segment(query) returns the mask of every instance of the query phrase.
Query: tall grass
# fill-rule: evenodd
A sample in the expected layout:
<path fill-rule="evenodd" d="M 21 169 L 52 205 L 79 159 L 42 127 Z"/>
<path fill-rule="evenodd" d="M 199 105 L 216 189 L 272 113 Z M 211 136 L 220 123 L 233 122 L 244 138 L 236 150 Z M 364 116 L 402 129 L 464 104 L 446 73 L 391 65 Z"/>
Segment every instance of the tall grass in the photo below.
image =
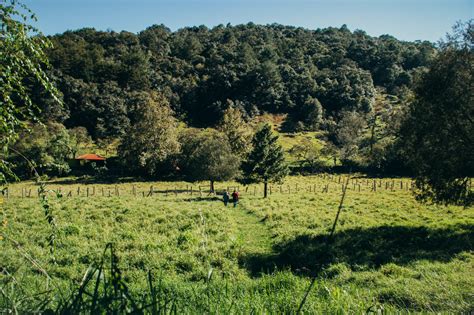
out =
<path fill-rule="evenodd" d="M 100 193 L 102 187 L 115 189 L 114 185 L 95 184 L 96 195 L 87 197 L 83 185 L 79 196 L 68 197 L 63 191 L 76 190 L 82 184 L 49 182 L 47 186 L 56 191 L 61 185 L 64 198 L 49 198 L 50 206 L 55 215 L 57 230 L 54 261 L 49 250 L 48 236 L 51 231 L 37 198 L 21 198 L 18 192 L 29 183 L 14 184 L 12 197 L 2 204 L 2 225 L 0 245 L 0 312 L 26 313 L 51 311 L 57 313 L 123 313 L 127 312 L 160 314 L 179 313 L 297 313 L 331 313 L 400 312 L 416 311 L 433 312 L 467 312 L 474 307 L 472 295 L 474 255 L 474 210 L 470 208 L 429 206 L 416 203 L 407 190 L 378 187 L 376 192 L 370 192 L 370 186 L 360 191 L 349 183 L 329 253 L 325 244 L 341 201 L 341 186 L 338 179 L 323 179 L 319 177 L 290 177 L 283 187 L 290 186 L 291 194 L 275 185 L 272 193 L 266 201 L 241 187 L 242 199 L 238 208 L 225 207 L 216 197 L 173 191 L 182 189 L 191 183 L 118 183 L 119 195 Z M 131 193 L 133 184 L 138 192 L 148 190 L 152 184 L 158 192 L 149 197 Z M 329 192 L 321 192 L 329 184 Z M 236 184 L 224 182 L 223 187 Z M 317 185 L 317 191 L 308 189 Z"/>

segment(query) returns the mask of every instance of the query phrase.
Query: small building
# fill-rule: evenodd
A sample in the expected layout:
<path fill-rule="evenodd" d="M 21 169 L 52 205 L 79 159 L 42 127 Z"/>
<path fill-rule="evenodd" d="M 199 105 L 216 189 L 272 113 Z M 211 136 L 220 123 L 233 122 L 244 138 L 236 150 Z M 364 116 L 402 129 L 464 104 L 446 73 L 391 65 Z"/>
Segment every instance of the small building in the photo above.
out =
<path fill-rule="evenodd" d="M 88 154 L 84 154 L 79 156 L 74 159 L 78 160 L 87 161 L 93 162 L 104 161 L 107 159 L 106 158 L 97 154 L 93 154 L 92 153 Z M 102 162 L 104 163 L 106 162 Z"/>
<path fill-rule="evenodd" d="M 102 156 L 97 154 L 90 153 L 88 154 L 84 154 L 77 157 L 70 162 L 70 166 L 73 171 L 78 174 L 84 174 L 82 173 L 88 174 L 95 173 L 97 167 L 102 167 L 106 166 L 106 158 Z"/>

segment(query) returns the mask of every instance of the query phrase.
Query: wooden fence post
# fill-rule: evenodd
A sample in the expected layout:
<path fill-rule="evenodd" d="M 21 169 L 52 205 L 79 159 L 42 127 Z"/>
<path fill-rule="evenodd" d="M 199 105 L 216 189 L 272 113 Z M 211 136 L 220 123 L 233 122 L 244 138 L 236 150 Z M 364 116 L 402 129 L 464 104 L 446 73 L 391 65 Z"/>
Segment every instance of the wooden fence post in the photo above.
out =
<path fill-rule="evenodd" d="M 150 189 L 148 196 L 152 196 L 153 194 L 153 187 L 151 184 Z"/>

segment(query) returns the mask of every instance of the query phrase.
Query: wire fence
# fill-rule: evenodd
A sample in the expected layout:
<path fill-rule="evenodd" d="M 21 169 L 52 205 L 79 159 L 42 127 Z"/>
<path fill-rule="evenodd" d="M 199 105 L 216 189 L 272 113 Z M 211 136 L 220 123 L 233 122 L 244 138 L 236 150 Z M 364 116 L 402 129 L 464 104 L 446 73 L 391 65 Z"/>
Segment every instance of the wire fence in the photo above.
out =
<path fill-rule="evenodd" d="M 214 195 L 220 195 L 226 190 L 229 192 L 238 191 L 240 195 L 255 196 L 263 193 L 263 184 L 245 185 L 216 185 L 213 193 L 210 189 L 210 185 L 194 185 L 190 183 L 186 184 L 173 185 L 159 184 L 154 185 L 132 184 L 86 184 L 58 185 L 52 182 L 49 186 L 48 193 L 57 194 L 67 198 L 80 197 L 97 197 L 130 196 L 138 197 L 169 196 L 189 196 L 204 197 Z M 345 181 L 348 176 L 340 175 L 322 174 L 318 176 L 316 181 L 309 183 L 296 182 L 296 183 L 268 184 L 268 195 L 281 194 L 300 194 L 304 193 L 317 194 L 323 194 L 333 192 L 340 192 L 343 190 Z M 414 181 L 408 178 L 392 179 L 366 178 L 350 177 L 348 183 L 348 190 L 359 193 L 366 192 L 370 192 L 375 193 L 383 191 L 387 192 L 402 191 L 408 191 L 414 189 Z M 33 198 L 38 196 L 40 190 L 38 186 L 34 185 L 29 185 L 18 187 L 14 185 L 4 189 L 0 192 L 5 199 L 14 198 Z"/>

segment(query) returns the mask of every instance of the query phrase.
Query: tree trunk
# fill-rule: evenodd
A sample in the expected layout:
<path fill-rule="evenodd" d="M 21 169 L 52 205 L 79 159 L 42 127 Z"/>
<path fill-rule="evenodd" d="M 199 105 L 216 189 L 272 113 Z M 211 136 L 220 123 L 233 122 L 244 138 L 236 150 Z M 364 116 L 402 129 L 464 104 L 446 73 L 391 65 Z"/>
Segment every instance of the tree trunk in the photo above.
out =
<path fill-rule="evenodd" d="M 264 182 L 264 198 L 267 198 L 267 194 L 268 184 L 266 179 Z"/>
<path fill-rule="evenodd" d="M 214 187 L 214 182 L 212 179 L 210 182 L 210 193 L 214 193 L 215 192 Z"/>
<path fill-rule="evenodd" d="M 372 126 L 371 127 L 371 134 L 370 143 L 369 152 L 369 156 L 372 157 L 373 150 L 373 146 L 375 141 L 375 128 L 376 124 L 377 116 L 375 116 L 373 122 Z"/>

